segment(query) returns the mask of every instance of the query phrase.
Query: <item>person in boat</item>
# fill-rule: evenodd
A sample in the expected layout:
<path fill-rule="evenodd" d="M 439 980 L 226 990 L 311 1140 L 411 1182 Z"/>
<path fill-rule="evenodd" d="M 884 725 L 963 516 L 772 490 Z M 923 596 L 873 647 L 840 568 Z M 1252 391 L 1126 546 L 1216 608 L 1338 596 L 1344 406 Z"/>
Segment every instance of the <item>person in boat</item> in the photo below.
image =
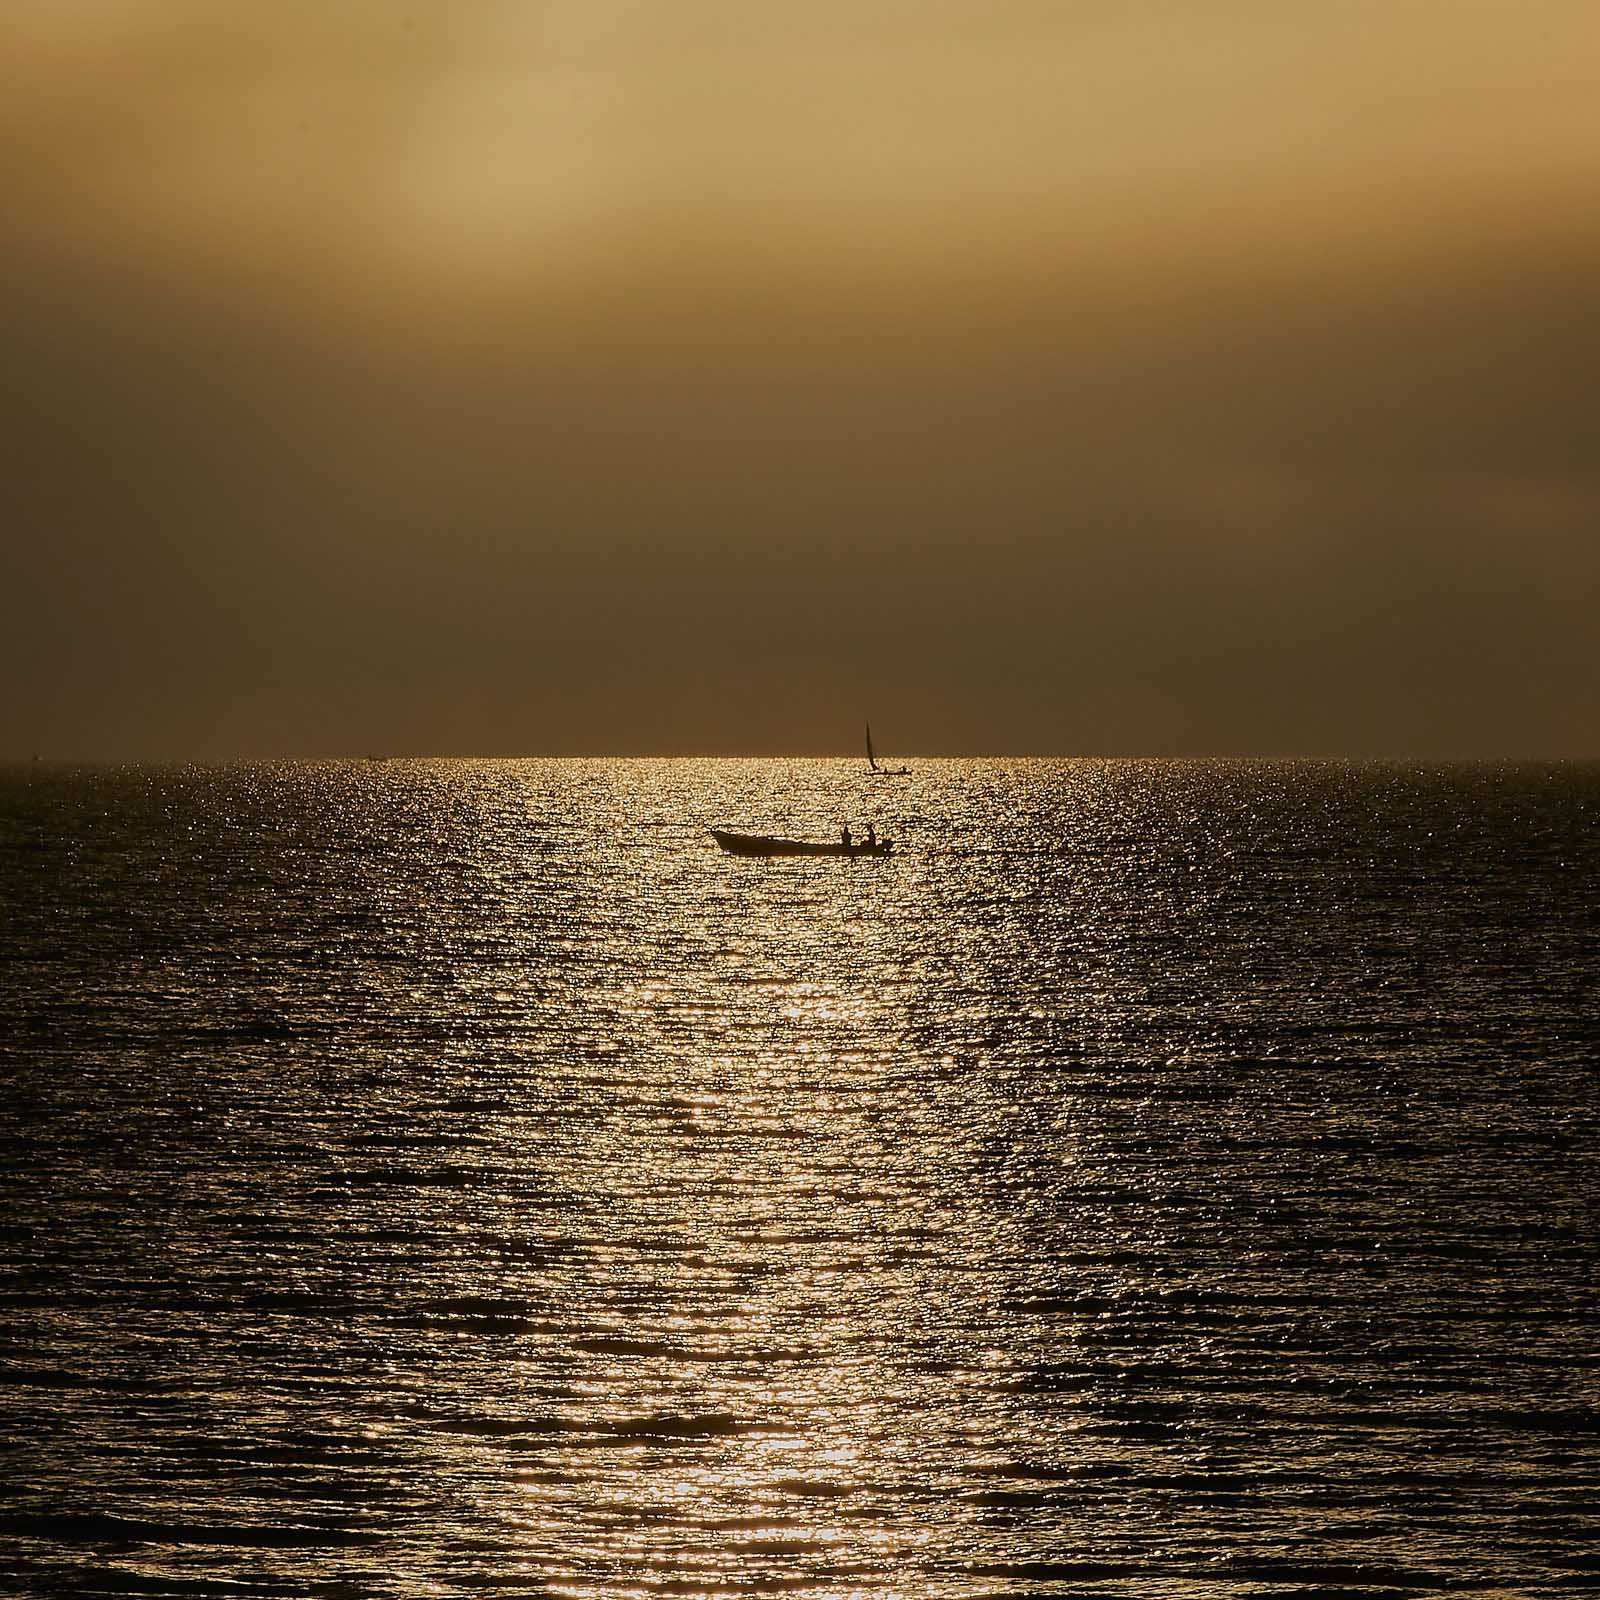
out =
<path fill-rule="evenodd" d="M 866 848 L 870 850 L 875 849 L 877 844 L 875 825 L 869 822 L 866 831 Z"/>
<path fill-rule="evenodd" d="M 848 852 L 853 848 L 851 831 L 847 823 L 841 828 L 841 841 L 845 850 Z"/>

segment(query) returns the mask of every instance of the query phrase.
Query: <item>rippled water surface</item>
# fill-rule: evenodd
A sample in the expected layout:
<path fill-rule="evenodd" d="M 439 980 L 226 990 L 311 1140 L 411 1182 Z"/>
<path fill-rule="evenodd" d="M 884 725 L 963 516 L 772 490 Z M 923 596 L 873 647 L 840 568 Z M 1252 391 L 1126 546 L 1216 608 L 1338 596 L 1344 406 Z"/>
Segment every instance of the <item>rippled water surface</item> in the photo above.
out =
<path fill-rule="evenodd" d="M 0 1132 L 5 1158 L 0 1277 L 0 1566 L 8 1594 L 1090 1596 L 1566 1595 L 1600 1585 L 1600 1249 L 1595 1037 L 1600 1010 L 1600 768 L 931 762 L 875 783 L 853 762 L 571 762 L 22 769 L 0 775 Z M 738 860 L 716 850 L 706 824 L 828 838 L 847 820 L 901 841 L 890 860 Z"/>

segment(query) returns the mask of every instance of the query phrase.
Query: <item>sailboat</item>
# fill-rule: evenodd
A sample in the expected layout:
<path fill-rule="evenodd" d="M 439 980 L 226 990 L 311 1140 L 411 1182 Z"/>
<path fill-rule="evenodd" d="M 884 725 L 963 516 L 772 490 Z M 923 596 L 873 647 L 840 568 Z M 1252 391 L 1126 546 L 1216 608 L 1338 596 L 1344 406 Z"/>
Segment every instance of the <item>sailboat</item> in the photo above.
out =
<path fill-rule="evenodd" d="M 870 771 L 875 775 L 884 776 L 900 776 L 909 774 L 909 767 L 903 766 L 890 768 L 882 766 L 876 760 L 870 728 L 870 722 L 866 727 L 866 745 Z"/>

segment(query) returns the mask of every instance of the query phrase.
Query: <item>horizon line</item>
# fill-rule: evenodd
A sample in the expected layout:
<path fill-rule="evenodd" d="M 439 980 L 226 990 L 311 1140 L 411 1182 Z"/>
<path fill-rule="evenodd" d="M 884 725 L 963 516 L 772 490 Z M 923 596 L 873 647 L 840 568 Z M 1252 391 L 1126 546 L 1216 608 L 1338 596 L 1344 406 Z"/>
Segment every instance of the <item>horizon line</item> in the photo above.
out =
<path fill-rule="evenodd" d="M 0 754 L 0 767 L 143 766 L 206 766 L 293 764 L 380 764 L 413 762 L 640 761 L 819 761 L 859 763 L 866 775 L 899 776 L 892 773 L 873 773 L 857 752 L 749 752 L 722 750 L 657 752 L 555 750 L 514 753 L 445 751 L 252 753 L 87 755 L 31 753 L 27 755 Z M 1600 753 L 1501 752 L 1468 754 L 1442 752 L 1364 753 L 1253 753 L 1245 752 L 1133 753 L 1034 751 L 965 751 L 923 754 L 896 752 L 896 763 L 942 763 L 964 761 L 1044 761 L 1178 763 L 1195 762 L 1386 765 L 1423 763 L 1453 765 L 1512 764 L 1589 764 L 1600 762 Z"/>

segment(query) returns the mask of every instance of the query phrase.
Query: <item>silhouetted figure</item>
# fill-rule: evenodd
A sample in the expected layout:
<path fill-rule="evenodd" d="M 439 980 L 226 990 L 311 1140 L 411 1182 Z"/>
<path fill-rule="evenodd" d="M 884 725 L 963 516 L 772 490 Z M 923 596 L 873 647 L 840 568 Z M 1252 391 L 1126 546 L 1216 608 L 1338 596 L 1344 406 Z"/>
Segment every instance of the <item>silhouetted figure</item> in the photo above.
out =
<path fill-rule="evenodd" d="M 875 848 L 877 842 L 875 829 L 875 825 L 868 823 L 866 833 L 866 846 L 869 850 Z"/>
<path fill-rule="evenodd" d="M 841 828 L 841 840 L 844 847 L 847 852 L 852 849 L 852 836 L 848 823 Z"/>

